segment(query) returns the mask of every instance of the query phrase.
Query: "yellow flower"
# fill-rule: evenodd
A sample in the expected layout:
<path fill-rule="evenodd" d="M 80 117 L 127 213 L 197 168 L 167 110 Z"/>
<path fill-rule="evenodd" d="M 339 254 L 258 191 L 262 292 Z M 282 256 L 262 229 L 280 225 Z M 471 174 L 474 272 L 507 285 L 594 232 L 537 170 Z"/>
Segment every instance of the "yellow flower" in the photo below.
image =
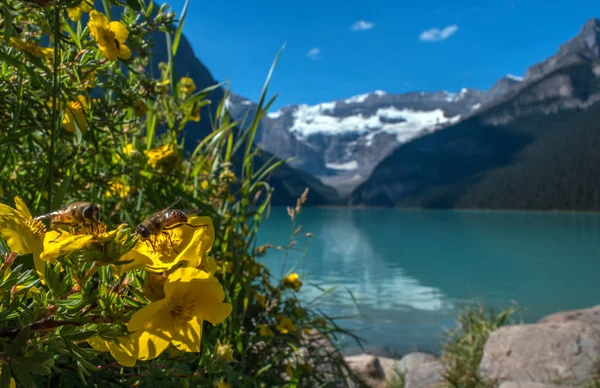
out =
<path fill-rule="evenodd" d="M 105 246 L 108 243 L 113 242 L 127 225 L 122 223 L 117 229 L 107 232 L 101 230 L 96 234 L 73 234 L 68 231 L 61 230 L 61 231 L 52 230 L 46 233 L 44 240 L 44 249 L 39 258 L 44 261 L 49 261 L 76 251 L 83 251 L 89 248 L 98 251 L 97 247 L 103 247 L 99 252 L 109 253 Z"/>
<path fill-rule="evenodd" d="M 276 327 L 280 333 L 281 332 L 283 334 L 287 334 L 292 331 L 293 331 L 297 330 L 294 324 L 290 319 L 286 317 L 281 317 Z"/>
<path fill-rule="evenodd" d="M 299 276 L 297 273 L 292 273 L 283 279 L 283 283 L 285 287 L 289 288 L 293 288 L 296 292 L 298 292 L 302 285 L 302 281 L 300 281 Z"/>
<path fill-rule="evenodd" d="M 129 195 L 131 191 L 131 187 L 127 183 L 123 177 L 122 177 L 109 184 L 109 189 L 105 191 L 105 196 L 110 198 L 114 196 L 116 197 L 125 198 Z"/>
<path fill-rule="evenodd" d="M 128 156 L 132 154 L 136 151 L 134 148 L 133 144 L 129 143 L 127 144 L 121 148 L 121 151 L 124 156 Z M 121 159 L 121 155 L 118 153 L 114 153 L 112 159 L 113 163 L 118 163 Z"/>
<path fill-rule="evenodd" d="M 220 379 L 215 382 L 215 388 L 231 388 L 231 385 L 226 382 L 225 382 L 223 377 L 220 378 Z"/>
<path fill-rule="evenodd" d="M 46 232 L 46 226 L 40 221 L 34 221 L 32 216 L 25 203 L 20 197 L 14 197 L 15 209 L 0 203 L 0 233 L 4 238 L 10 249 L 17 254 L 32 254 L 37 273 L 44 284 L 45 263 L 40 258 L 43 248 L 43 243 Z"/>
<path fill-rule="evenodd" d="M 233 354 L 233 349 L 231 345 L 229 344 L 218 344 L 216 352 L 217 354 L 217 358 L 226 362 L 230 362 L 234 361 Z"/>
<path fill-rule="evenodd" d="M 196 86 L 193 79 L 188 77 L 182 77 L 179 82 L 179 88 L 181 92 L 188 95 L 192 93 L 196 88 Z"/>
<path fill-rule="evenodd" d="M 89 104 L 85 96 L 80 95 L 77 97 L 77 101 L 69 101 L 67 104 L 67 108 L 63 117 L 62 123 L 65 130 L 71 133 L 75 133 L 76 128 L 75 122 L 83 134 L 87 132 L 87 125 L 86 118 L 85 109 L 89 108 Z"/>
<path fill-rule="evenodd" d="M 259 335 L 263 337 L 272 337 L 275 335 L 274 333 L 268 325 L 267 325 L 262 324 L 257 326 L 259 330 Z"/>
<path fill-rule="evenodd" d="M 200 185 L 200 187 L 204 190 L 205 190 L 209 187 L 209 183 L 208 180 L 203 180 Z"/>
<path fill-rule="evenodd" d="M 263 309 L 266 309 L 267 306 L 266 301 L 266 296 L 259 294 L 255 294 L 255 298 L 259 303 Z"/>
<path fill-rule="evenodd" d="M 171 162 L 178 160 L 179 156 L 176 146 L 172 143 L 164 145 L 145 152 L 148 158 L 148 163 L 150 167 L 155 168 L 160 165 L 165 165 Z"/>
<path fill-rule="evenodd" d="M 26 42 L 19 38 L 15 37 L 11 37 L 9 41 L 10 46 L 22 51 L 25 51 L 37 57 L 44 58 L 48 60 L 53 59 L 54 51 L 52 48 L 44 48 L 32 42 Z"/>
<path fill-rule="evenodd" d="M 91 0 L 83 0 L 80 4 L 74 7 L 67 9 L 68 16 L 72 21 L 76 22 L 80 20 L 84 12 L 90 12 L 93 8 L 93 3 L 89 2 Z"/>
<path fill-rule="evenodd" d="M 114 359 L 122 365 L 128 367 L 133 367 L 137 363 L 132 351 L 133 347 L 131 338 L 124 336 L 117 338 L 118 343 L 106 340 L 98 336 L 94 336 L 86 340 L 93 349 L 102 352 L 110 352 Z"/>
<path fill-rule="evenodd" d="M 131 58 L 131 51 L 124 43 L 128 37 L 128 31 L 122 23 L 115 21 L 109 22 L 104 14 L 93 10 L 90 13 L 90 20 L 88 23 L 90 34 L 97 44 L 104 57 L 110 61 L 114 61 L 118 58 L 125 60 Z"/>
<path fill-rule="evenodd" d="M 137 100 L 134 104 L 133 107 L 135 116 L 137 117 L 141 117 L 145 115 L 148 109 L 147 108 L 146 104 L 141 100 Z"/>
<path fill-rule="evenodd" d="M 221 285 L 218 280 L 203 271 L 192 268 L 180 268 L 173 272 L 167 279 L 164 286 L 165 298 L 147 305 L 133 315 L 127 326 L 128 330 L 135 333 L 132 336 L 132 351 L 136 351 L 135 358 L 142 360 L 156 359 L 171 343 L 178 349 L 185 352 L 199 352 L 202 332 L 202 324 L 205 319 L 214 325 L 220 323 L 230 315 L 232 308 L 231 304 L 223 302 L 225 294 Z"/>
<path fill-rule="evenodd" d="M 187 223 L 165 231 L 157 236 L 152 236 L 146 241 L 139 240 L 133 249 L 122 257 L 121 261 L 134 260 L 130 263 L 115 267 L 115 274 L 119 275 L 132 268 L 143 269 L 149 271 L 161 271 L 168 270 L 177 264 L 184 261 L 191 267 L 198 267 L 214 242 L 214 228 L 210 217 L 189 216 Z"/>

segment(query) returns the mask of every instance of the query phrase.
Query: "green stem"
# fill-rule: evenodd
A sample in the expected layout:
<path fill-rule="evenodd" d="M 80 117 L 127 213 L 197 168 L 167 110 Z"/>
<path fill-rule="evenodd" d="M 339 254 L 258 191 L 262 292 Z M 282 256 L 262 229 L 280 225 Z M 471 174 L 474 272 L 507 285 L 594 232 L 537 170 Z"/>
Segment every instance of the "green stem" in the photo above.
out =
<path fill-rule="evenodd" d="M 48 196 L 47 201 L 47 210 L 51 210 L 52 204 L 53 170 L 56 144 L 58 139 L 58 135 L 60 131 L 59 99 L 60 99 L 59 69 L 60 59 L 60 8 L 57 2 L 55 3 L 54 10 L 54 27 L 53 25 L 54 43 L 53 72 L 52 101 L 52 115 L 51 142 L 48 154 L 48 164 L 47 187 Z"/>

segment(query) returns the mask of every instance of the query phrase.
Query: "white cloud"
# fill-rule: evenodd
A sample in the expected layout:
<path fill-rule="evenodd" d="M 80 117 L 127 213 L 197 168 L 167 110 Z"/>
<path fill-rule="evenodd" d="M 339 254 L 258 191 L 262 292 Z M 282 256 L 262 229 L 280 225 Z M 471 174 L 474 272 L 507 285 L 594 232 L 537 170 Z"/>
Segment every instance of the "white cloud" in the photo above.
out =
<path fill-rule="evenodd" d="M 419 37 L 419 41 L 430 42 L 442 41 L 453 35 L 458 29 L 457 25 L 453 24 L 445 27 L 443 29 L 433 28 L 422 32 Z"/>
<path fill-rule="evenodd" d="M 356 22 L 351 26 L 352 31 L 365 31 L 374 28 L 375 24 L 372 22 L 367 21 L 363 20 L 360 20 Z"/>
<path fill-rule="evenodd" d="M 317 60 L 321 59 L 320 55 L 321 51 L 320 48 L 315 47 L 315 48 L 310 49 L 306 54 L 307 58 L 308 57 L 312 60 Z"/>

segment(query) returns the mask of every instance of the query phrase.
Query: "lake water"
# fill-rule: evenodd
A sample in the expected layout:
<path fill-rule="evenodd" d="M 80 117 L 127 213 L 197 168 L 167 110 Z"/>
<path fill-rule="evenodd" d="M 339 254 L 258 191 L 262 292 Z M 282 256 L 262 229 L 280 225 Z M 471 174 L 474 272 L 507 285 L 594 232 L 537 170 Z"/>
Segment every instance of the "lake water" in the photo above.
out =
<path fill-rule="evenodd" d="M 338 322 L 342 327 L 350 329 L 366 340 L 365 346 L 368 350 L 400 354 L 416 350 L 438 353 L 444 338 L 444 330 L 454 327 L 457 309 L 476 300 L 498 308 L 509 307 L 513 302 L 523 309 L 516 317 L 527 322 L 533 322 L 548 314 L 567 309 L 586 308 L 600 303 L 600 215 L 514 212 L 370 210 L 305 208 L 297 221 L 303 228 L 296 247 L 302 249 L 308 240 L 302 233 L 311 232 L 314 237 L 303 261 L 301 253 L 295 253 L 286 259 L 281 251 L 270 250 L 264 261 L 276 277 L 294 264 L 296 272 L 308 275 L 301 293 L 303 300 L 310 301 L 322 292 L 307 283 L 314 283 L 326 288 L 338 286 L 338 290 L 314 304 L 331 316 L 353 316 Z M 292 224 L 284 208 L 275 208 L 262 228 L 259 242 L 286 245 L 291 234 Z M 361 316 L 347 290 L 351 291 L 359 304 Z M 349 353 L 356 344 L 348 341 Z"/>

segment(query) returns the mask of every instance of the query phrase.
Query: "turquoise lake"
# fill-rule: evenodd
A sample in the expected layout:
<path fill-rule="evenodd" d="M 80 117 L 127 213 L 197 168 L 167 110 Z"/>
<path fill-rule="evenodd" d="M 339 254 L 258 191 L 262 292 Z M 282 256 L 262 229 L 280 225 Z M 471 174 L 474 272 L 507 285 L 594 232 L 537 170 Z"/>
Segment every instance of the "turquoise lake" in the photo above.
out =
<path fill-rule="evenodd" d="M 276 277 L 295 265 L 295 272 L 308 275 L 300 294 L 302 299 L 310 301 L 322 293 L 309 282 L 328 288 L 336 285 L 340 288 L 314 304 L 331 316 L 352 316 L 338 321 L 341 326 L 351 330 L 366 340 L 365 349 L 377 352 L 402 354 L 409 351 L 419 350 L 439 353 L 444 339 L 444 330 L 453 328 L 458 309 L 475 301 L 499 308 L 508 307 L 516 303 L 520 313 L 514 317 L 531 323 L 548 314 L 567 309 L 587 308 L 600 303 L 600 214 L 513 212 L 367 210 L 304 208 L 297 222 L 304 227 L 297 237 L 297 249 L 304 249 L 309 239 L 302 234 L 309 232 L 315 234 L 304 260 L 301 252 L 295 252 L 286 259 L 283 253 L 273 249 L 262 259 Z M 292 230 L 292 224 L 284 208 L 274 208 L 261 229 L 259 242 L 287 246 Z M 346 290 L 350 290 L 358 302 L 362 317 Z M 356 344 L 348 340 L 347 346 L 349 353 L 356 349 Z"/>

